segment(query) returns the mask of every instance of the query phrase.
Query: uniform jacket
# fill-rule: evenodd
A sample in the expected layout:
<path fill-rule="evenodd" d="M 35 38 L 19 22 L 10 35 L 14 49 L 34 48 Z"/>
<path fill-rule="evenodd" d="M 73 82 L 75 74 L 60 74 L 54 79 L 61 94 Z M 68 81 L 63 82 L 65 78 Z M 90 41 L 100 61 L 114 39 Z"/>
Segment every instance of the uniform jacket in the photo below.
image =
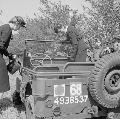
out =
<path fill-rule="evenodd" d="M 69 40 L 71 44 L 71 45 L 75 47 L 76 47 L 76 51 L 73 53 L 77 56 L 74 56 L 76 60 L 77 57 L 77 60 L 75 61 L 84 61 L 84 60 L 86 56 L 88 46 L 86 44 L 80 35 L 80 34 L 76 28 L 74 26 L 70 25 L 70 27 L 69 25 L 66 33 L 68 42 Z"/>

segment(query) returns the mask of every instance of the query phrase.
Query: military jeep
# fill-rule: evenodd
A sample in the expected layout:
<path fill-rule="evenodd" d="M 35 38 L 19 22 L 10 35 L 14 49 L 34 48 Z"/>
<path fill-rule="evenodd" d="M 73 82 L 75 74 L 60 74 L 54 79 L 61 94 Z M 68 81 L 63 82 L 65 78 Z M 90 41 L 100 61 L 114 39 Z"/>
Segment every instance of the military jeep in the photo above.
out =
<path fill-rule="evenodd" d="M 29 67 L 23 66 L 20 73 L 22 77 L 20 89 L 20 94 L 22 102 L 24 102 L 26 109 L 26 119 L 92 119 L 96 118 L 105 119 L 119 119 L 120 117 L 120 60 L 120 53 L 112 53 L 102 57 L 98 61 L 94 63 L 90 62 L 67 62 L 66 64 L 66 59 L 63 58 L 55 60 L 49 57 L 50 62 L 44 62 L 47 64 L 41 64 L 41 56 L 32 57 L 30 56 L 29 60 L 38 60 L 38 64 L 34 65 L 34 63 L 30 64 Z"/>
<path fill-rule="evenodd" d="M 26 68 L 32 69 L 37 66 L 48 64 L 64 64 L 68 62 L 66 56 L 67 54 L 66 53 L 62 53 L 55 51 L 54 50 L 54 41 L 50 40 L 42 40 L 38 41 L 31 39 L 26 39 L 25 41 L 26 47 L 26 49 L 24 51 L 23 63 L 23 67 L 28 67 Z"/>

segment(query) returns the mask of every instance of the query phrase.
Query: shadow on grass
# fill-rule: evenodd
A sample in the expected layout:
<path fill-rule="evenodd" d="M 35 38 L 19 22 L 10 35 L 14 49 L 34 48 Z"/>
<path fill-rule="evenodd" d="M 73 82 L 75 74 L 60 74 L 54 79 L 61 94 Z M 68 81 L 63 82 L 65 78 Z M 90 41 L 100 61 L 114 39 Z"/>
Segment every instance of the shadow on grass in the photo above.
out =
<path fill-rule="evenodd" d="M 18 112 L 19 112 L 27 110 L 25 108 L 25 107 L 24 103 L 22 103 L 18 105 L 14 105 L 12 106 L 18 110 Z"/>
<path fill-rule="evenodd" d="M 2 110 L 3 111 L 4 111 L 8 108 L 13 106 L 13 104 L 11 100 L 12 99 L 5 97 L 7 98 L 4 98 L 0 99 L 0 114 Z"/>
<path fill-rule="evenodd" d="M 9 107 L 13 107 L 17 109 L 19 111 L 17 112 L 25 111 L 25 107 L 24 103 L 22 103 L 18 105 L 14 105 L 11 99 L 6 97 L 1 99 L 0 100 L 0 113 L 1 115 L 3 110 L 4 111 L 8 109 Z"/>
<path fill-rule="evenodd" d="M 13 103 L 13 107 L 17 109 L 19 112 L 24 111 L 25 111 L 25 106 L 23 102 L 21 100 L 20 93 L 16 91 L 15 91 L 12 96 Z"/>

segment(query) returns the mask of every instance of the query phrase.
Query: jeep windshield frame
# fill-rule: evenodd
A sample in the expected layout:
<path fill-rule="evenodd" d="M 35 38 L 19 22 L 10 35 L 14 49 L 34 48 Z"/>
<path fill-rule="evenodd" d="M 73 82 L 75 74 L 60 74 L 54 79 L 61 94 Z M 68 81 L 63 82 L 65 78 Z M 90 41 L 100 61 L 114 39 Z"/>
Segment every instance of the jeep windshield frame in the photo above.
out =
<path fill-rule="evenodd" d="M 51 40 L 39 40 L 29 39 L 25 39 L 25 41 L 26 51 L 32 54 L 33 55 L 36 53 L 45 53 L 49 48 L 51 44 L 52 43 L 55 41 Z"/>

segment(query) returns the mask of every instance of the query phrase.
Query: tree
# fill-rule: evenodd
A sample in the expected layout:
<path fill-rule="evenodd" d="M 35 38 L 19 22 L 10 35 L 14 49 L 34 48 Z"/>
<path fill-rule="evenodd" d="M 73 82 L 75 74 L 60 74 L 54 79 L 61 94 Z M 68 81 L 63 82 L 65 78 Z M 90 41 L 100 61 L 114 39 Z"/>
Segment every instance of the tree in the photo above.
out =
<path fill-rule="evenodd" d="M 2 15 L 3 11 L 1 9 L 0 11 L 0 15 Z"/>
<path fill-rule="evenodd" d="M 75 11 L 68 6 L 70 5 L 63 5 L 60 0 L 58 3 L 54 3 L 50 1 L 46 0 L 40 0 L 41 4 L 41 7 L 40 5 L 39 9 L 43 14 L 44 17 L 49 19 L 52 24 L 54 25 L 59 24 L 57 23 L 64 25 L 62 26 L 68 25 L 69 21 L 70 13 L 71 12 Z"/>
<path fill-rule="evenodd" d="M 0 10 L 0 18 L 2 16 L 3 12 L 3 10 Z M 4 24 L 3 23 L 1 19 L 0 21 L 0 25 Z"/>
<path fill-rule="evenodd" d="M 46 22 L 45 21 L 45 20 L 43 21 L 42 18 L 36 19 L 38 18 L 30 19 L 29 17 L 27 18 L 26 19 L 26 27 L 25 29 L 23 28 L 20 29 L 18 33 L 14 35 L 13 39 L 10 44 L 9 49 L 9 51 L 14 53 L 16 54 L 23 53 L 23 52 L 25 48 L 25 39 L 41 39 L 41 40 L 45 39 L 44 34 L 43 32 L 46 32 L 42 30 L 44 29 L 42 28 L 44 28 L 46 24 L 42 22 Z"/>
<path fill-rule="evenodd" d="M 85 39 L 89 39 L 88 40 L 93 42 L 96 39 L 98 39 L 105 42 L 106 41 L 112 41 L 113 38 L 120 34 L 120 3 L 115 0 L 87 0 L 91 3 L 92 9 L 85 7 L 84 6 L 84 11 L 85 11 L 83 15 L 82 16 L 82 23 L 84 20 L 84 26 L 82 25 L 79 26 L 79 29 L 83 28 L 81 27 L 85 28 L 82 32 L 84 36 Z"/>
<path fill-rule="evenodd" d="M 28 17 L 26 19 L 26 29 L 21 29 L 14 37 L 15 41 L 14 39 L 10 44 L 9 51 L 12 52 L 19 54 L 19 53 L 23 53 L 23 51 L 25 48 L 24 40 L 31 38 L 29 39 L 42 40 L 54 40 L 55 38 L 54 30 L 53 30 L 55 25 L 59 23 L 63 25 L 64 26 L 68 24 L 69 22 L 69 14 L 72 10 L 70 9 L 68 5 L 62 5 L 61 2 L 57 3 L 53 3 L 49 1 L 45 0 L 41 0 L 42 5 L 43 6 L 39 8 L 40 14 L 39 13 L 37 14 L 35 13 L 36 18 L 32 19 Z M 42 16 L 41 14 L 42 11 Z"/>

